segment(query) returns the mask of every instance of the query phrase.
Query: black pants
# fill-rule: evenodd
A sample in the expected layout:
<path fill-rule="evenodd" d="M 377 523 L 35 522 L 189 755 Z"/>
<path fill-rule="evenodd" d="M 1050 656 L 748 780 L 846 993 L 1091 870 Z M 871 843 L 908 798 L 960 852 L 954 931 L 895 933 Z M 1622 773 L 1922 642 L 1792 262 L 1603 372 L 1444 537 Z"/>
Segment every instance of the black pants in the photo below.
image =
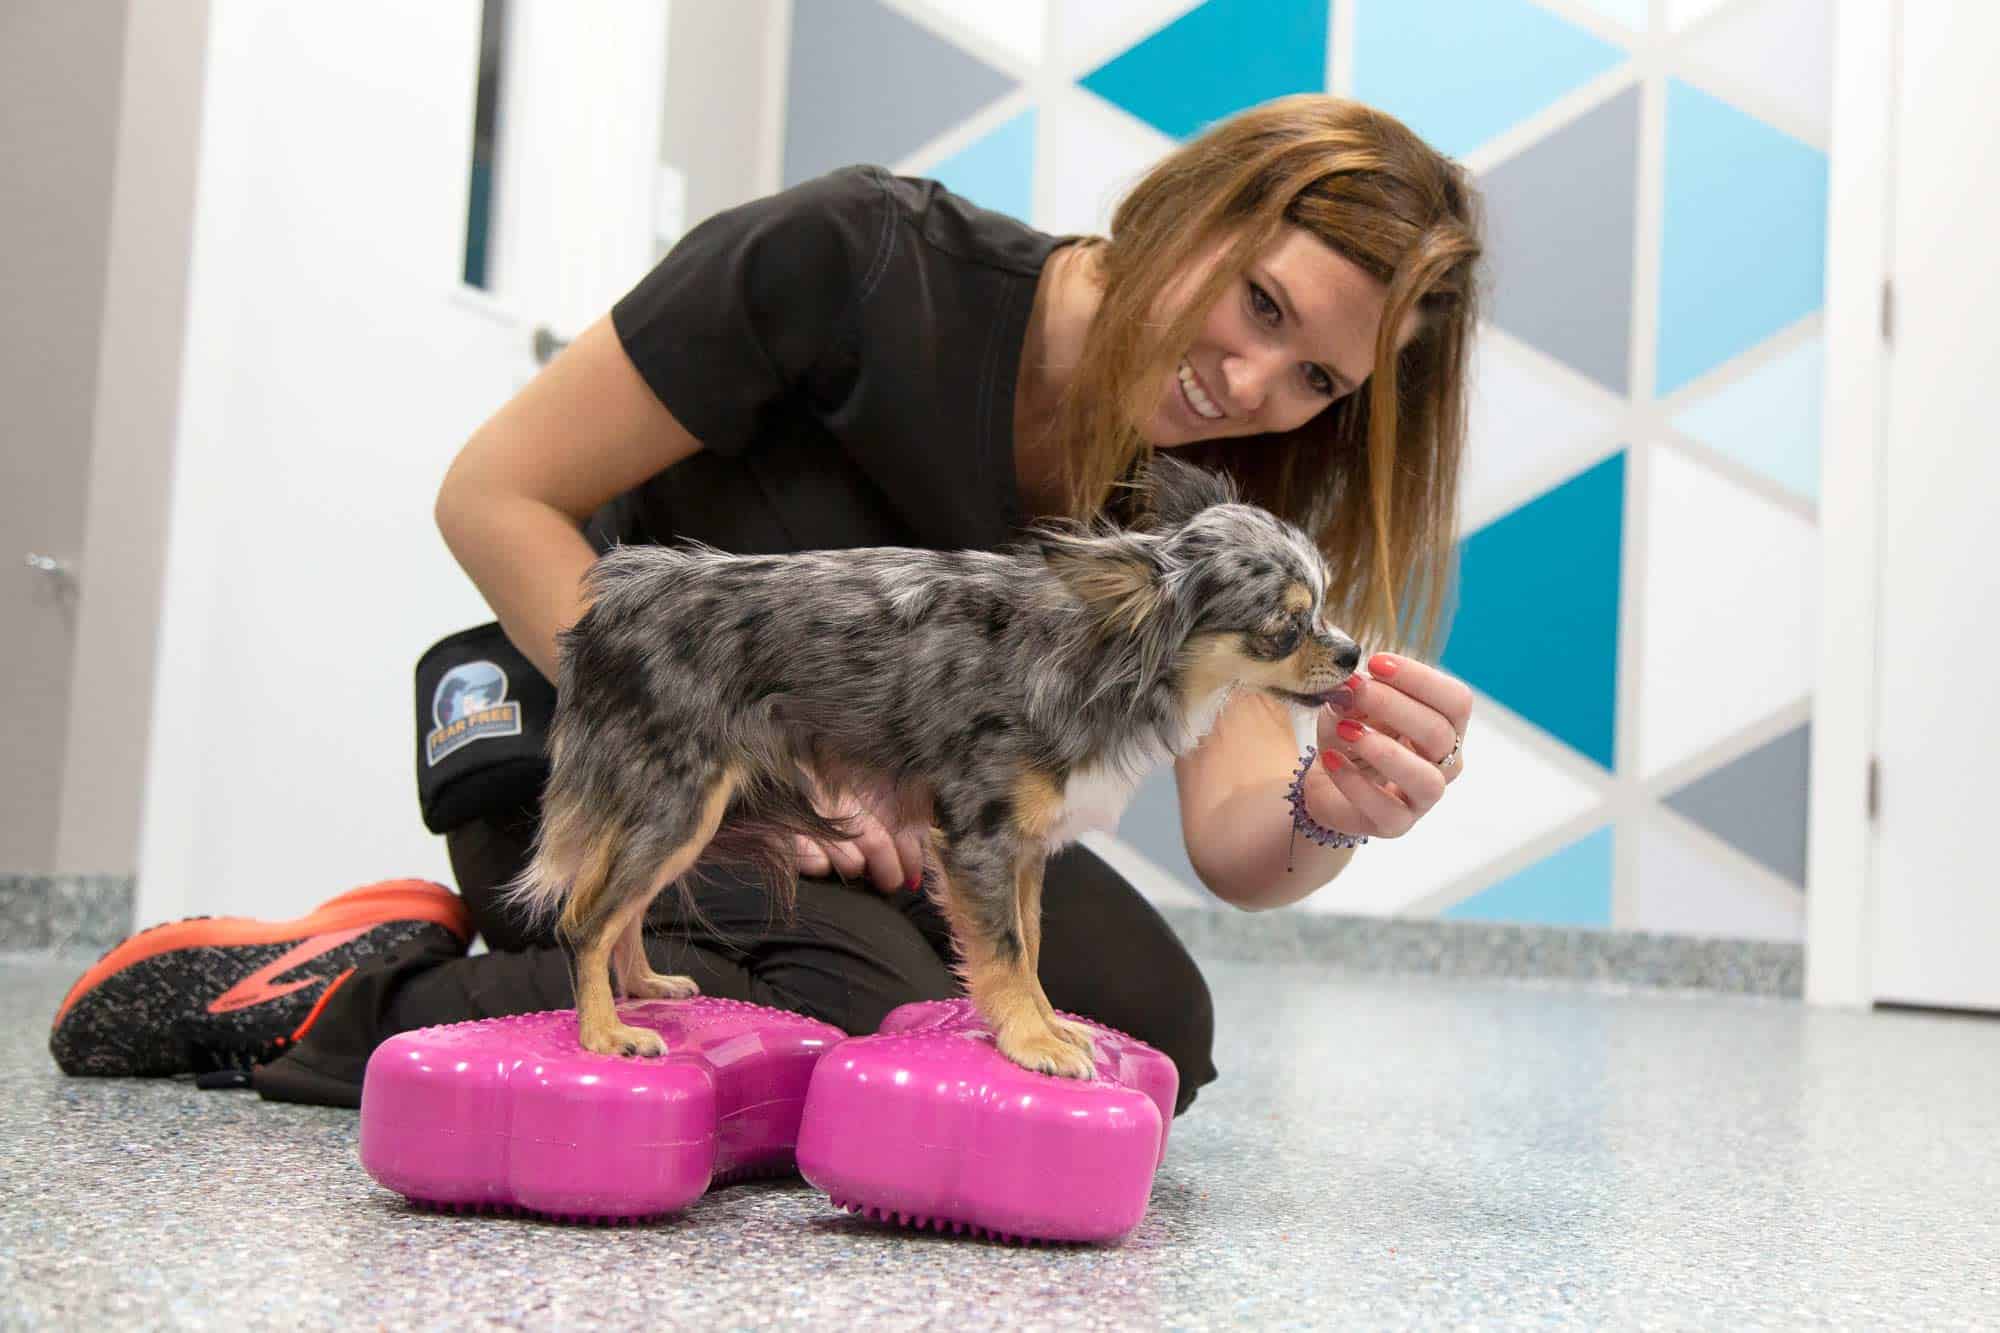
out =
<path fill-rule="evenodd" d="M 763 888 L 720 871 L 698 891 L 699 920 L 682 919 L 677 893 L 661 894 L 645 935 L 648 958 L 659 972 L 692 976 L 703 993 L 804 1013 L 854 1034 L 872 1033 L 897 1005 L 961 993 L 949 966 L 950 940 L 943 917 L 926 895 L 816 878 L 800 880 L 795 916 L 788 920 Z M 446 836 L 459 892 L 490 952 L 467 958 L 415 941 L 368 964 L 335 990 L 300 1045 L 253 1076 L 260 1095 L 275 1100 L 358 1107 L 367 1057 L 385 1038 L 416 1027 L 574 1006 L 573 958 L 552 936 L 531 934 L 497 902 L 497 891 L 526 865 L 538 814 L 531 808 L 503 818 L 476 820 Z M 1147 1042 L 1174 1060 L 1180 1077 L 1177 1115 L 1214 1079 L 1212 998 L 1196 965 L 1156 909 L 1090 849 L 1074 843 L 1051 858 L 1045 874 L 1040 978 L 1053 1006 L 1102 1022 Z"/>

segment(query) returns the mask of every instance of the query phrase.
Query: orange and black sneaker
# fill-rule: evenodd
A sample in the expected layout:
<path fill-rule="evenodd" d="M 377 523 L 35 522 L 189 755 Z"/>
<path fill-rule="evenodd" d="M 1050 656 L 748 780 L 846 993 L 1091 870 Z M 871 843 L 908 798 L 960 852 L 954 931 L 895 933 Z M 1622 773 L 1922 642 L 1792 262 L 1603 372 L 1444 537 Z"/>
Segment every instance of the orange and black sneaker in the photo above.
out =
<path fill-rule="evenodd" d="M 463 954 L 473 933 L 468 912 L 459 896 L 433 881 L 401 879 L 372 884 L 340 894 L 297 921 L 275 922 L 239 917 L 195 917 L 142 930 L 109 951 L 70 988 L 54 1018 L 49 1046 L 65 1074 L 98 1076 L 239 1075 L 278 1056 L 301 1038 L 334 992 L 359 965 L 421 935 Z"/>

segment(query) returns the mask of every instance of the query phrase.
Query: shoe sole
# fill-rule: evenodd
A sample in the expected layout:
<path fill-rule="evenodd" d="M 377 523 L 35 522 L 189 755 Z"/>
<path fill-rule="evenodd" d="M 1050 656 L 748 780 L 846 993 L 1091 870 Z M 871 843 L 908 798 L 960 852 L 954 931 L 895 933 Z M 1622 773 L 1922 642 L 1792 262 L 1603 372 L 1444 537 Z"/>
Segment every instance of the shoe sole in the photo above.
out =
<path fill-rule="evenodd" d="M 182 1044 L 159 1009 L 189 1011 L 191 994 L 216 1022 L 227 1025 L 240 1012 L 243 1025 L 268 1027 L 302 1018 L 292 1038 L 303 1032 L 331 992 L 358 963 L 429 929 L 445 930 L 462 943 L 470 939 L 469 917 L 461 900 L 441 886 L 422 880 L 396 880 L 365 886 L 330 899 L 305 917 L 283 922 L 231 917 L 197 918 L 160 925 L 135 934 L 108 952 L 69 989 L 51 1024 L 51 1051 L 66 1074 L 156 1076 L 187 1072 Z M 302 940 L 338 933 L 350 936 L 320 953 L 299 959 L 297 969 L 319 968 L 305 986 L 271 987 L 269 995 L 221 1010 L 208 1007 L 257 971 L 279 960 Z"/>

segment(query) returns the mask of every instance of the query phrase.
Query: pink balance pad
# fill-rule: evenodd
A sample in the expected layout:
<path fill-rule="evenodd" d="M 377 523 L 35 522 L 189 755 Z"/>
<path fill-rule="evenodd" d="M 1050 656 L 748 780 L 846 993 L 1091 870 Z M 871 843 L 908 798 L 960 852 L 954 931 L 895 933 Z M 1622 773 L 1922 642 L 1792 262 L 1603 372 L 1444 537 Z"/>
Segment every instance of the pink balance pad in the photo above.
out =
<path fill-rule="evenodd" d="M 660 1032 L 668 1051 L 658 1058 L 613 1057 L 586 1052 L 578 1045 L 575 1011 L 559 1010 L 418 1029 L 391 1038 L 376 1049 L 367 1065 L 361 1106 L 360 1151 L 363 1167 L 381 1184 L 425 1206 L 462 1211 L 522 1211 L 571 1220 L 636 1220 L 681 1209 L 718 1182 L 792 1170 L 801 1113 L 814 1065 L 846 1035 L 837 1028 L 790 1012 L 715 997 L 621 1002 L 622 1021 Z"/>
<path fill-rule="evenodd" d="M 1006 1239 L 1111 1242 L 1132 1232 L 1144 1215 L 1155 1171 L 1163 1157 L 1179 1078 L 1171 1059 L 1132 1037 L 1075 1015 L 1065 1015 L 1093 1029 L 1099 1054 L 1095 1079 L 1073 1080 L 1027 1071 L 1003 1056 L 967 999 L 906 1004 L 891 1012 L 876 1035 L 846 1039 L 827 1054 L 813 1074 L 796 1151 L 800 1173 L 844 1210 L 920 1228 L 974 1232 Z"/>

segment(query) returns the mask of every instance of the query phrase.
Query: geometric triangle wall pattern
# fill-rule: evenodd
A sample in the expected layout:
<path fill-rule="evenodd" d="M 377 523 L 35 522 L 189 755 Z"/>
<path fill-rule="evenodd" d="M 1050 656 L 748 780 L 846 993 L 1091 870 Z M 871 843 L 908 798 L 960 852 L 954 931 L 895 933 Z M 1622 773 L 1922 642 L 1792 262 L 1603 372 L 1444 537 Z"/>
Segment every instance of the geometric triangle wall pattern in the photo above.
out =
<path fill-rule="evenodd" d="M 1536 925 L 1602 927 L 1612 925 L 1613 829 L 1608 825 L 1439 913 L 1446 919 L 1501 922 Z"/>
<path fill-rule="evenodd" d="M 1826 155 L 1707 93 L 1678 80 L 1669 80 L 1667 95 L 1665 194 L 1660 271 L 1656 393 L 1663 397 L 1817 310 L 1822 303 L 1827 196 Z"/>
<path fill-rule="evenodd" d="M 792 4 L 780 151 L 782 185 L 856 162 L 932 179 L 974 203 L 1056 234 L 1106 231 L 1118 198 L 1175 146 L 1218 120 L 1288 94 L 1335 88 L 1401 119 L 1441 152 L 1474 165 L 1484 206 L 1486 271 L 1440 664 L 1490 701 L 1467 743 L 1475 770 L 1404 838 L 1385 841 L 1302 907 L 1311 912 L 1411 913 L 1755 938 L 1798 938 L 1809 794 L 1806 786 L 1818 605 L 1820 394 L 1828 371 L 1822 330 L 1832 23 L 1825 0 L 1027 0 L 810 0 Z M 1169 772 L 1157 775 L 1114 836 L 1160 875 L 1192 880 Z M 1497 882 L 1482 872 L 1571 827 L 1593 831 Z"/>
<path fill-rule="evenodd" d="M 1633 288 L 1641 98 L 1636 86 L 1618 94 L 1487 171 L 1479 180 L 1486 204 L 1494 273 L 1490 317 L 1499 327 L 1621 394 L 1627 391 Z"/>
<path fill-rule="evenodd" d="M 792 57 L 787 76 L 782 184 L 789 186 L 855 162 L 891 162 L 912 152 L 1016 87 L 1015 81 L 979 59 L 874 0 L 845 0 L 838 4 L 805 3 L 792 7 Z M 871 152 L 856 156 L 856 144 L 870 144 Z M 844 53 L 841 59 L 825 58 L 830 50 Z"/>
<path fill-rule="evenodd" d="M 1456 587 L 1457 606 L 1441 661 L 1445 669 L 1609 770 L 1614 765 L 1626 453 L 1622 451 L 1472 534 L 1460 543 Z"/>
<path fill-rule="evenodd" d="M 1819 493 L 1823 340 L 1816 334 L 1686 406 L 1673 417 L 1673 426 L 1805 500 L 1816 503 Z"/>
<path fill-rule="evenodd" d="M 1666 798 L 1663 803 L 1800 887 L 1805 888 L 1807 855 L 1811 727 L 1806 723 L 1688 784 Z"/>
<path fill-rule="evenodd" d="M 1031 108 L 956 153 L 926 169 L 926 174 L 944 184 L 947 188 L 986 209 L 1020 218 L 1032 211 L 1036 136 L 1036 113 Z"/>
<path fill-rule="evenodd" d="M 1211 122 L 1276 97 L 1292 93 L 1324 91 L 1329 6 L 1326 0 L 1207 0 L 1183 16 L 1077 81 L 1083 86 L 1175 139 L 1191 137 Z"/>
<path fill-rule="evenodd" d="M 1362 0 L 1355 21 L 1355 97 L 1398 117 L 1445 155 L 1459 157 L 1627 59 L 1627 52 L 1524 0 Z"/>

